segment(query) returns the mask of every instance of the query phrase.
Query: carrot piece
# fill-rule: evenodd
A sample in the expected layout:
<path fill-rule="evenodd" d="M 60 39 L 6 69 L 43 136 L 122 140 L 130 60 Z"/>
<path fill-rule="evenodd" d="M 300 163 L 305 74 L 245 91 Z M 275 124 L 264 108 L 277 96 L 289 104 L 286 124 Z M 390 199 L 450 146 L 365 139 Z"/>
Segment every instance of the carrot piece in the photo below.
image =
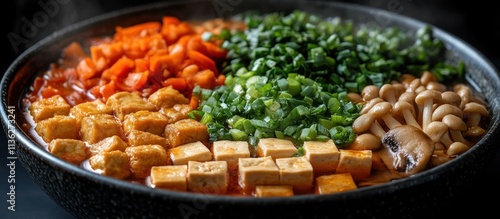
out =
<path fill-rule="evenodd" d="M 123 77 L 133 69 L 135 68 L 135 62 L 131 59 L 124 56 L 123 57 L 117 60 L 109 69 L 109 75 L 112 77 L 109 79 L 114 80 L 118 78 L 122 78 Z"/>
<path fill-rule="evenodd" d="M 199 104 L 199 97 L 195 95 L 193 95 L 190 97 L 190 101 L 189 104 L 191 108 L 191 110 L 194 110 L 198 108 Z"/>
<path fill-rule="evenodd" d="M 170 24 L 174 24 L 176 25 L 180 23 L 180 21 L 177 17 L 171 16 L 163 16 L 162 19 L 162 23 L 163 25 Z"/>
<path fill-rule="evenodd" d="M 56 88 L 53 88 L 55 87 L 48 85 L 50 86 L 45 87 L 42 91 L 41 94 L 42 98 L 49 98 L 55 95 L 61 94 L 61 91 Z"/>
<path fill-rule="evenodd" d="M 195 74 L 191 77 L 188 80 L 188 85 L 189 83 L 191 89 L 195 87 L 197 85 L 201 87 L 202 88 L 209 89 L 213 89 L 215 86 L 215 76 L 214 72 L 208 69 L 199 72 Z"/>
<path fill-rule="evenodd" d="M 210 42 L 202 42 L 204 45 L 205 51 L 205 55 L 217 61 L 221 61 L 226 58 L 227 54 L 228 51 Z"/>
<path fill-rule="evenodd" d="M 169 55 L 155 55 L 150 58 L 149 66 L 149 70 L 150 70 L 152 74 L 156 74 L 161 72 L 169 67 L 173 67 L 174 64 L 171 56 Z"/>
<path fill-rule="evenodd" d="M 171 77 L 173 78 L 167 78 L 164 82 L 163 80 L 162 85 L 165 87 L 172 86 L 172 88 L 181 92 L 185 91 L 187 88 L 187 83 L 185 78 L 175 78 Z"/>
<path fill-rule="evenodd" d="M 223 74 L 219 74 L 221 75 L 218 75 L 215 82 L 215 86 L 221 86 L 225 84 L 226 76 Z"/>
<path fill-rule="evenodd" d="M 197 65 L 198 65 L 200 69 L 205 70 L 203 69 L 208 69 L 212 71 L 215 75 L 218 75 L 218 70 L 215 62 L 211 59 L 205 55 L 197 51 L 192 50 L 187 52 L 188 57 Z"/>
<path fill-rule="evenodd" d="M 138 90 L 143 87 L 146 83 L 148 79 L 149 71 L 144 71 L 146 72 L 139 72 L 129 73 L 125 79 L 121 80 L 117 80 L 116 83 L 117 87 L 123 90 L 128 91 L 133 91 Z"/>
<path fill-rule="evenodd" d="M 95 65 L 92 60 L 88 57 L 86 57 L 80 61 L 76 68 L 79 78 L 83 81 L 93 77 L 96 73 L 96 69 Z"/>
<path fill-rule="evenodd" d="M 83 49 L 79 43 L 75 42 L 74 42 L 70 44 L 63 49 L 63 54 L 62 54 L 65 65 L 70 66 L 74 66 L 79 63 L 79 61 L 85 57 L 86 57 L 86 55 Z"/>
<path fill-rule="evenodd" d="M 193 64 L 192 64 L 185 67 L 175 75 L 178 77 L 187 79 L 189 78 L 201 70 L 199 68 L 197 65 Z"/>
<path fill-rule="evenodd" d="M 134 60 L 135 64 L 135 72 L 143 72 L 149 69 L 149 61 L 141 58 L 139 58 Z"/>
<path fill-rule="evenodd" d="M 108 83 L 99 87 L 99 93 L 102 97 L 105 102 L 110 96 L 116 92 L 116 87 L 114 81 L 112 81 Z"/>
<path fill-rule="evenodd" d="M 155 33 L 160 31 L 162 25 L 160 22 L 154 21 L 149 21 L 151 22 L 146 22 L 126 27 L 119 27 L 121 26 L 116 27 L 116 30 L 115 39 L 122 39 L 122 37 L 129 36 L 127 37 L 133 36 L 137 36 L 144 33 L 144 32 L 148 34 Z"/>

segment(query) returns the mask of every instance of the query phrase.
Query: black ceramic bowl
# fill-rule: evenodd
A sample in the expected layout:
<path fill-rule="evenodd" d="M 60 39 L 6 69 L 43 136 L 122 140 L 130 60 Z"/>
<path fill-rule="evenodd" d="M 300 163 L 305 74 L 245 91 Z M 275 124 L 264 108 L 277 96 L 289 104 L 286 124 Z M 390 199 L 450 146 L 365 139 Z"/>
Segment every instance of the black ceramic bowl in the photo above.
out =
<path fill-rule="evenodd" d="M 72 214 L 80 218 L 256 218 L 264 217 L 321 218 L 357 218 L 361 217 L 380 218 L 421 218 L 438 204 L 443 207 L 461 190 L 468 186 L 492 160 L 500 140 L 494 136 L 499 136 L 500 82 L 496 70 L 484 56 L 463 41 L 435 27 L 435 36 L 443 41 L 448 49 L 447 58 L 450 62 L 464 61 L 468 67 L 467 76 L 471 83 L 482 92 L 488 101 L 491 121 L 483 138 L 470 150 L 448 163 L 401 180 L 333 195 L 305 195 L 283 198 L 254 198 L 207 195 L 160 190 L 95 174 L 65 162 L 49 153 L 33 140 L 21 127 L 24 121 L 21 101 L 35 76 L 58 58 L 63 47 L 74 41 L 84 40 L 90 37 L 112 34 L 116 25 L 126 26 L 141 22 L 160 19 L 165 15 L 172 15 L 185 20 L 210 18 L 228 16 L 248 10 L 258 10 L 264 13 L 277 11 L 290 12 L 295 9 L 299 9 L 324 16 L 338 16 L 358 22 L 382 26 L 396 26 L 408 31 L 413 31 L 427 24 L 397 14 L 359 6 L 327 2 L 308 2 L 271 0 L 263 1 L 188 1 L 157 3 L 115 12 L 94 18 L 68 27 L 51 35 L 38 43 L 17 58 L 8 69 L 1 82 L 1 119 L 8 138 L 16 143 L 16 154 L 36 183 L 59 204 Z M 216 2 L 224 4 L 216 6 Z"/>

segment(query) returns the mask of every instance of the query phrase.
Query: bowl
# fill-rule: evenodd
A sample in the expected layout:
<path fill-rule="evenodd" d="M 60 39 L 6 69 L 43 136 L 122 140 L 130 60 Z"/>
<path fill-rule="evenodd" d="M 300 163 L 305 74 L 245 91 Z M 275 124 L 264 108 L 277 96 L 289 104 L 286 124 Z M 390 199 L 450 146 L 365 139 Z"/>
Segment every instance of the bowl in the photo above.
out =
<path fill-rule="evenodd" d="M 14 150 L 15 154 L 34 180 L 48 195 L 69 212 L 79 218 L 236 218 L 284 217 L 303 218 L 327 218 L 331 217 L 352 218 L 368 217 L 375 218 L 420 218 L 428 215 L 438 202 L 444 206 L 471 183 L 492 160 L 498 147 L 499 121 L 500 82 L 497 71 L 482 54 L 465 42 L 434 26 L 435 37 L 442 40 L 447 48 L 446 58 L 451 62 L 464 61 L 467 67 L 467 80 L 483 94 L 488 101 L 490 116 L 487 132 L 475 146 L 454 160 L 404 179 L 332 195 L 304 195 L 289 197 L 258 199 L 254 198 L 197 194 L 154 189 L 141 185 L 98 175 L 68 163 L 52 155 L 36 142 L 22 127 L 24 120 L 22 100 L 35 76 L 58 58 L 62 49 L 71 42 L 83 40 L 91 37 L 111 34 L 117 25 L 125 26 L 152 20 L 160 20 L 163 15 L 172 15 L 184 20 L 226 17 L 248 10 L 256 10 L 263 13 L 279 11 L 288 12 L 298 9 L 324 16 L 337 16 L 360 23 L 368 23 L 380 26 L 395 26 L 407 31 L 414 31 L 428 24 L 413 19 L 389 12 L 357 5 L 322 1 L 286 1 L 270 0 L 264 2 L 254 1 L 210 1 L 186 1 L 155 3 L 105 14 L 70 26 L 54 33 L 36 44 L 19 56 L 10 66 L 3 76 L 1 83 L 1 112 L 2 124 L 8 139 L 8 148 Z"/>

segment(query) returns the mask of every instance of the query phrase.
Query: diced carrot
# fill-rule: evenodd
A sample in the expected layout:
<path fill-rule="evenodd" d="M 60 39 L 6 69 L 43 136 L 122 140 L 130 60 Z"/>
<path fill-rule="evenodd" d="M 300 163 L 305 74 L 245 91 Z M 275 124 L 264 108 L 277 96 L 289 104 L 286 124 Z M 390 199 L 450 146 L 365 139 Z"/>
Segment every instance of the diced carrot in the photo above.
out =
<path fill-rule="evenodd" d="M 211 70 L 215 75 L 218 75 L 218 70 L 215 62 L 211 59 L 205 55 L 197 51 L 192 50 L 187 52 L 188 57 L 202 70 L 207 69 Z"/>
<path fill-rule="evenodd" d="M 169 67 L 173 67 L 174 64 L 171 56 L 169 55 L 161 55 L 157 56 L 153 56 L 150 58 L 149 69 L 153 75 L 161 72 Z"/>
<path fill-rule="evenodd" d="M 192 110 L 194 110 L 198 108 L 199 104 L 199 97 L 195 95 L 193 95 L 190 97 L 190 101 L 189 104 Z"/>
<path fill-rule="evenodd" d="M 77 65 L 81 59 L 82 59 L 87 56 L 82 48 L 80 43 L 76 42 L 74 42 L 64 48 L 62 56 L 65 65 L 72 67 Z"/>
<path fill-rule="evenodd" d="M 221 47 L 214 44 L 210 42 L 203 42 L 205 50 L 205 55 L 217 61 L 221 61 L 225 59 L 227 55 L 227 50 L 226 50 Z"/>
<path fill-rule="evenodd" d="M 219 74 L 216 79 L 215 84 L 215 86 L 221 86 L 225 84 L 226 76 L 223 74 Z"/>
<path fill-rule="evenodd" d="M 111 76 L 110 79 L 113 80 L 124 77 L 125 75 L 135 68 L 135 62 L 131 59 L 124 56 L 116 61 L 109 69 L 109 75 Z"/>
<path fill-rule="evenodd" d="M 188 83 L 191 87 L 190 86 L 191 89 L 195 87 L 197 85 L 201 87 L 202 88 L 209 89 L 213 89 L 215 86 L 215 76 L 214 72 L 208 69 L 204 70 L 203 70 L 197 73 L 188 79 Z"/>
<path fill-rule="evenodd" d="M 116 86 L 123 90 L 128 91 L 134 91 L 138 90 L 143 87 L 146 83 L 148 78 L 149 72 L 150 71 L 146 71 L 144 72 L 139 72 L 129 73 L 126 78 L 125 77 L 122 81 L 121 79 L 116 80 Z"/>
<path fill-rule="evenodd" d="M 120 39 L 125 36 L 137 36 L 141 34 L 148 34 L 155 33 L 160 31 L 162 25 L 160 22 L 152 21 L 151 22 L 147 22 L 141 23 L 127 27 L 116 27 L 116 30 L 115 39 Z"/>
<path fill-rule="evenodd" d="M 96 69 L 95 65 L 91 59 L 88 57 L 86 57 L 80 61 L 76 68 L 78 75 L 81 80 L 86 80 L 95 76 L 96 74 Z"/>
<path fill-rule="evenodd" d="M 173 78 L 168 78 L 164 81 L 163 82 L 162 84 L 164 87 L 173 86 L 171 87 L 181 92 L 185 91 L 187 88 L 187 83 L 185 78 L 175 78 L 171 77 Z"/>
<path fill-rule="evenodd" d="M 180 23 L 180 21 L 177 17 L 169 16 L 163 16 L 162 19 L 162 24 L 164 25 L 168 24 L 172 24 L 176 25 Z"/>
<path fill-rule="evenodd" d="M 146 60 L 142 58 L 139 58 L 134 60 L 135 64 L 135 72 L 143 72 L 149 69 L 149 64 L 148 60 Z"/>
<path fill-rule="evenodd" d="M 41 95 L 44 98 L 49 98 L 55 95 L 61 94 L 61 92 L 57 89 L 52 86 L 48 85 L 50 86 L 44 87 L 46 88 L 42 90 Z"/>
<path fill-rule="evenodd" d="M 114 81 L 109 82 L 109 83 L 99 87 L 99 92 L 102 97 L 104 101 L 108 99 L 110 96 L 116 92 L 116 87 Z"/>
<path fill-rule="evenodd" d="M 193 76 L 195 74 L 200 71 L 199 67 L 197 65 L 193 64 L 187 66 L 177 73 L 177 77 L 184 78 L 188 79 L 189 78 Z"/>

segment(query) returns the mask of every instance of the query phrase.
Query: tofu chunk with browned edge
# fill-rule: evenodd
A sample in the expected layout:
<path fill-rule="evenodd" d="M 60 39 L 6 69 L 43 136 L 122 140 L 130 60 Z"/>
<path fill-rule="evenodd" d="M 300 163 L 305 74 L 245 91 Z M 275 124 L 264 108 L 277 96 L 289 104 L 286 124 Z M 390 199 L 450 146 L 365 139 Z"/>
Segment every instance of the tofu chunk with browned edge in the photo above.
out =
<path fill-rule="evenodd" d="M 94 155 L 98 154 L 102 152 L 109 152 L 117 150 L 120 151 L 124 152 L 128 145 L 122 138 L 116 135 L 112 135 L 114 136 L 107 137 L 100 141 L 93 144 L 89 144 L 89 149 L 92 155 Z"/>
<path fill-rule="evenodd" d="M 202 142 L 198 141 L 196 142 L 188 143 L 168 150 L 168 153 L 173 164 L 176 165 L 188 164 L 189 161 L 200 161 L 198 162 L 208 161 L 212 160 L 212 154 L 208 148 Z"/>
<path fill-rule="evenodd" d="M 89 158 L 90 154 L 86 145 L 85 142 L 75 139 L 55 139 L 49 142 L 48 151 L 52 154 L 68 162 L 78 165 L 85 160 Z"/>
<path fill-rule="evenodd" d="M 190 105 L 188 104 L 175 104 L 173 107 L 169 108 L 165 108 L 165 107 L 160 109 L 159 112 L 166 116 L 169 124 L 184 119 L 188 119 L 189 117 L 189 112 L 192 110 Z"/>
<path fill-rule="evenodd" d="M 99 99 L 96 99 L 96 100 L 88 102 L 84 102 L 76 105 L 69 110 L 69 115 L 74 117 L 77 121 L 78 126 L 80 126 L 81 122 L 81 120 L 85 117 L 96 114 L 108 114 L 112 115 L 114 113 L 113 112 L 112 108 L 108 106 L 103 102 Z"/>
<path fill-rule="evenodd" d="M 221 140 L 213 142 L 212 151 L 214 158 L 214 160 L 219 161 L 226 161 L 229 169 L 234 171 L 238 166 L 238 162 L 239 158 L 249 158 L 250 154 L 249 145 L 247 141 L 238 141 Z"/>
<path fill-rule="evenodd" d="M 70 116 L 64 115 L 54 115 L 56 116 L 39 121 L 35 127 L 35 131 L 39 134 L 45 142 L 49 142 L 55 139 L 79 139 L 79 131 L 76 125 L 76 119 Z"/>
<path fill-rule="evenodd" d="M 111 107 L 115 116 L 119 118 L 121 121 L 124 119 L 125 115 L 142 110 L 152 111 L 156 111 L 155 106 L 144 99 L 136 92 L 127 92 L 123 91 L 115 93 L 108 98 L 106 102 L 106 105 Z"/>
<path fill-rule="evenodd" d="M 275 162 L 279 169 L 280 173 L 280 184 L 285 185 L 291 185 L 296 193 L 304 193 L 309 192 L 313 189 L 314 175 L 313 168 L 309 161 L 304 157 L 291 157 L 287 158 L 276 158 Z"/>
<path fill-rule="evenodd" d="M 98 142 L 104 139 L 115 135 L 119 136 L 123 136 L 123 132 L 121 123 L 113 116 L 108 114 L 94 114 L 96 115 L 91 115 L 82 119 L 81 127 L 80 132 L 81 136 L 81 140 L 85 141 L 91 144 Z"/>
<path fill-rule="evenodd" d="M 254 196 L 257 197 L 281 197 L 292 196 L 294 195 L 293 188 L 292 186 L 288 185 L 258 185 L 260 186 L 256 186 Z"/>
<path fill-rule="evenodd" d="M 292 141 L 284 139 L 272 138 L 261 138 L 258 143 L 257 145 L 256 152 L 258 157 L 265 157 L 269 156 L 273 158 L 274 160 L 278 158 L 291 157 L 295 155 L 298 151 L 298 150 L 295 146 Z"/>
<path fill-rule="evenodd" d="M 152 187 L 156 188 L 160 188 L 178 191 L 187 191 L 187 165 L 171 165 L 167 166 L 155 166 L 151 168 L 150 183 Z"/>
<path fill-rule="evenodd" d="M 169 161 L 168 156 L 166 150 L 162 146 L 158 145 L 141 145 L 139 146 L 135 146 L 126 148 L 125 151 L 130 159 L 130 167 L 133 178 L 139 179 L 143 179 L 150 175 L 151 168 L 154 166 L 160 166 L 169 165 Z"/>
<path fill-rule="evenodd" d="M 204 142 L 208 142 L 209 138 L 208 127 L 202 123 L 193 119 L 183 119 L 171 124 L 169 124 L 165 127 L 165 131 L 164 136 L 167 140 L 169 148 L 173 148 L 181 145 L 198 141 Z"/>
<path fill-rule="evenodd" d="M 355 181 L 357 181 L 369 177 L 371 173 L 372 161 L 372 150 L 354 150 L 340 149 L 340 156 L 339 163 L 336 170 L 336 173 L 350 173 Z"/>
<path fill-rule="evenodd" d="M 130 161 L 129 156 L 125 152 L 117 150 L 112 151 L 104 151 L 98 154 L 94 155 L 89 158 L 89 164 L 94 171 L 96 171 L 102 175 L 112 177 L 119 179 L 125 179 L 131 175 L 130 166 Z"/>
<path fill-rule="evenodd" d="M 257 157 L 243 158 L 239 158 L 238 165 L 238 180 L 240 185 L 245 192 L 250 192 L 255 189 L 256 186 L 261 185 L 279 185 L 280 181 L 280 171 L 276 164 L 270 156 L 266 157 Z"/>
<path fill-rule="evenodd" d="M 337 174 L 333 174 L 320 176 L 316 178 L 315 188 L 315 192 L 318 194 L 331 194 L 346 191 L 358 189 L 350 173 L 339 173 Z"/>
<path fill-rule="evenodd" d="M 29 107 L 30 114 L 35 122 L 38 122 L 45 119 L 50 118 L 56 115 L 69 115 L 70 109 L 71 107 L 62 96 L 58 95 L 53 96 L 48 98 L 41 99 L 32 103 Z"/>
<path fill-rule="evenodd" d="M 327 141 L 306 141 L 303 143 L 304 155 L 306 157 L 313 167 L 314 172 L 316 176 L 335 173 L 337 166 L 339 161 L 340 153 L 337 147 L 331 139 Z"/>
<path fill-rule="evenodd" d="M 134 146 L 150 144 L 155 144 L 163 146 L 166 150 L 167 144 L 167 140 L 163 137 L 149 132 L 137 130 L 132 130 L 127 134 L 128 143 L 130 146 Z"/>
<path fill-rule="evenodd" d="M 176 104 L 187 104 L 189 103 L 189 99 L 187 98 L 177 90 L 173 88 L 172 89 L 172 85 L 167 87 L 163 87 L 159 89 L 152 94 L 148 97 L 148 102 L 149 102 L 155 106 L 157 110 L 159 110 L 163 108 L 170 108 L 174 106 Z"/>
<path fill-rule="evenodd" d="M 227 161 L 209 161 L 205 162 L 189 161 L 188 164 L 188 172 L 187 176 L 188 186 L 188 190 L 194 192 L 200 193 L 221 194 L 225 194 L 227 191 L 229 181 L 228 176 Z"/>
<path fill-rule="evenodd" d="M 138 130 L 142 131 L 149 132 L 156 135 L 161 136 L 164 134 L 165 127 L 167 124 L 167 119 L 162 113 L 153 111 L 154 112 L 143 110 L 139 111 L 128 114 L 124 117 L 123 124 L 123 128 L 126 133 L 128 133 L 133 130 Z"/>

